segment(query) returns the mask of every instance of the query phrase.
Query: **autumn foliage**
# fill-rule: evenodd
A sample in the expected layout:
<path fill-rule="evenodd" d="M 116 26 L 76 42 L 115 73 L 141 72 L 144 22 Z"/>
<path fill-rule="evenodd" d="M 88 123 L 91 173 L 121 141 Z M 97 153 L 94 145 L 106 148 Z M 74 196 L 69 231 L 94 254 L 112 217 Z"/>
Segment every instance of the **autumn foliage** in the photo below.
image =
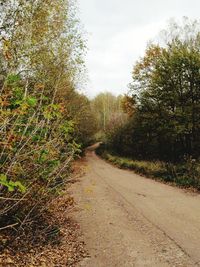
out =
<path fill-rule="evenodd" d="M 198 160 L 200 148 L 200 115 L 200 45 L 199 24 L 185 19 L 182 26 L 174 25 L 174 30 L 172 36 L 168 31 L 169 40 L 164 45 L 152 44 L 148 47 L 143 58 L 138 61 L 134 67 L 132 74 L 133 79 L 130 85 L 130 92 L 124 103 L 125 110 L 131 117 L 128 123 L 115 132 L 111 141 L 113 145 L 113 149 L 119 153 L 137 158 L 150 160 L 155 159 L 177 162 L 182 160 L 188 156 Z"/>
<path fill-rule="evenodd" d="M 48 208 L 48 204 L 54 195 L 58 193 L 63 184 L 65 179 L 69 176 L 71 163 L 81 152 L 82 147 L 88 142 L 94 131 L 92 113 L 88 99 L 77 91 L 77 86 L 81 84 L 81 78 L 84 71 L 83 56 L 85 47 L 78 21 L 76 17 L 74 1 L 29 1 L 1 1 L 1 15 L 0 26 L 1 32 L 0 47 L 1 51 L 0 64 L 0 178 L 0 231 L 9 229 L 16 235 L 36 222 Z M 87 123 L 92 125 L 89 130 L 83 125 Z"/>

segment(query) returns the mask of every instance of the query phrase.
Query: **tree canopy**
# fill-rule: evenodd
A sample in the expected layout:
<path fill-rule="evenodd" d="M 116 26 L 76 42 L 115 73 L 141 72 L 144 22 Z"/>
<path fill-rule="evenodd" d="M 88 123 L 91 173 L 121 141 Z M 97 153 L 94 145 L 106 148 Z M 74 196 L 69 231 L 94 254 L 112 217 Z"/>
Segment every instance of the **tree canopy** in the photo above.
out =
<path fill-rule="evenodd" d="M 133 116 L 127 126 L 120 131 L 118 138 L 119 147 L 116 149 L 126 154 L 127 145 L 123 148 L 123 142 L 129 145 L 128 153 L 137 156 L 148 158 L 155 158 L 173 160 L 177 160 L 182 158 L 187 155 L 198 157 L 200 149 L 200 138 L 199 134 L 200 130 L 200 28 L 198 22 L 187 24 L 189 20 L 185 20 L 184 24 L 181 28 L 174 24 L 171 30 L 174 29 L 173 35 L 169 33 L 168 41 L 162 45 L 156 44 L 151 44 L 146 50 L 144 57 L 139 60 L 134 67 L 132 76 L 133 78 L 130 88 L 130 95 L 125 102 L 125 106 L 128 107 L 127 112 Z M 117 143 L 114 139 L 113 143 Z"/>

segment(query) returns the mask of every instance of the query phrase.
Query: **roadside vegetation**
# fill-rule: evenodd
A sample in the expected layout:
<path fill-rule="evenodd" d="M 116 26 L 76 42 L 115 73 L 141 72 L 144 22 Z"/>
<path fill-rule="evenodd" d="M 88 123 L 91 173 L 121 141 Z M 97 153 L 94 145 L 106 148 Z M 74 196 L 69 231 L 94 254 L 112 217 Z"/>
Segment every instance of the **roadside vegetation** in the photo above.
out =
<path fill-rule="evenodd" d="M 59 229 L 48 224 L 46 220 L 51 217 L 51 203 L 54 198 L 60 195 L 64 184 L 71 174 L 71 163 L 79 156 L 90 141 L 96 129 L 95 119 L 88 99 L 77 90 L 81 87 L 83 74 L 85 73 L 84 61 L 85 43 L 79 22 L 76 16 L 76 7 L 74 1 L 69 0 L 59 1 L 50 1 L 46 0 L 30 1 L 21 0 L 17 1 L 0 1 L 0 47 L 1 51 L 0 62 L 0 236 L 0 250 L 15 244 L 15 249 L 20 250 L 25 243 L 30 245 L 38 240 L 47 241 L 59 233 Z"/>
<path fill-rule="evenodd" d="M 200 27 L 199 23 L 184 19 L 183 25 L 173 24 L 164 34 L 166 41 L 148 45 L 144 58 L 140 58 L 134 67 L 129 91 L 127 95 L 117 97 L 107 92 L 100 94 L 90 101 L 80 90 L 85 78 L 84 56 L 86 51 L 86 40 L 76 13 L 76 0 L 39 0 L 35 1 L 17 0 L 0 1 L 0 166 L 0 252 L 11 251 L 13 253 L 30 251 L 32 247 L 42 247 L 50 242 L 57 242 L 56 237 L 61 235 L 59 224 L 55 210 L 63 191 L 72 174 L 72 163 L 84 153 L 84 148 L 93 142 L 95 137 L 97 141 L 104 141 L 105 145 L 99 148 L 98 153 L 107 160 L 122 168 L 131 169 L 146 176 L 187 187 L 200 189 Z M 63 202 L 74 202 L 68 198 L 62 198 L 61 210 L 65 208 Z M 66 217 L 63 217 L 60 224 L 64 225 Z M 78 252 L 84 254 L 81 244 Z M 73 264 L 77 261 L 80 255 L 74 258 Z M 28 266 L 25 262 L 18 266 Z M 76 241 L 73 237 L 70 245 Z M 75 223 L 71 230 L 77 227 Z M 22 252 L 19 261 L 23 258 Z"/>
<path fill-rule="evenodd" d="M 176 185 L 183 188 L 194 188 L 200 191 L 200 181 L 199 177 L 200 169 L 200 163 L 192 159 L 189 159 L 183 163 L 175 164 L 169 162 L 159 161 L 150 161 L 134 160 L 130 158 L 124 157 L 119 156 L 114 153 L 106 151 L 103 147 L 97 148 L 97 154 L 101 156 L 104 159 L 118 167 L 122 169 L 132 170 L 136 173 L 144 176 L 150 178 L 167 183 L 171 184 Z"/>
<path fill-rule="evenodd" d="M 187 187 L 191 186 L 199 189 L 200 179 L 200 167 L 199 163 L 200 151 L 200 39 L 200 25 L 198 21 L 194 21 L 184 18 L 181 26 L 174 22 L 170 24 L 168 29 L 162 32 L 158 43 L 151 43 L 147 48 L 144 57 L 140 58 L 134 67 L 132 74 L 132 81 L 130 85 L 128 94 L 121 99 L 121 107 L 128 118 L 121 123 L 116 120 L 112 123 L 112 127 L 106 128 L 106 151 L 101 153 L 108 160 L 121 167 L 133 169 L 137 172 L 148 176 L 161 179 L 165 181 L 172 182 Z"/>

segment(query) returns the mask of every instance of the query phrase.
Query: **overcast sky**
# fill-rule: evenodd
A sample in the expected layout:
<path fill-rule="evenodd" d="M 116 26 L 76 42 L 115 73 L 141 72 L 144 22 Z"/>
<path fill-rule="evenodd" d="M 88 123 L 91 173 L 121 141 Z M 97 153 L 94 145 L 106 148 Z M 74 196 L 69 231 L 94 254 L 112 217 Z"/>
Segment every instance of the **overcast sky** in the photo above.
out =
<path fill-rule="evenodd" d="M 200 19 L 200 0 L 79 0 L 80 18 L 88 34 L 88 46 L 89 50 L 86 58 L 86 62 L 89 74 L 89 81 L 85 89 L 88 96 L 94 96 L 98 93 L 104 91 L 109 91 L 115 94 L 127 92 L 127 86 L 131 79 L 131 73 L 134 63 L 139 57 L 143 55 L 148 41 L 155 38 L 158 33 L 165 27 L 170 18 L 175 18 L 180 21 L 183 16 L 187 16 L 192 19 Z"/>

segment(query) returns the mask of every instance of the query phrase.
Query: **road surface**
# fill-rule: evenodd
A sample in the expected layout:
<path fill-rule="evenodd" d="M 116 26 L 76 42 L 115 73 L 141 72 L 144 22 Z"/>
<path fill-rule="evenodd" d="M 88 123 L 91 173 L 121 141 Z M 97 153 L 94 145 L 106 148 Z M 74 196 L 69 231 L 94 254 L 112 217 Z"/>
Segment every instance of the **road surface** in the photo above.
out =
<path fill-rule="evenodd" d="M 94 151 L 88 151 L 86 158 L 83 163 L 85 174 L 81 177 L 79 182 L 73 185 L 72 189 L 77 205 L 75 217 L 79 221 L 90 257 L 86 258 L 77 266 L 92 267 L 144 267 L 181 266 L 188 267 L 200 266 L 200 196 L 195 194 L 148 179 L 135 174 L 131 171 L 121 170 L 107 163 L 95 155 Z"/>

